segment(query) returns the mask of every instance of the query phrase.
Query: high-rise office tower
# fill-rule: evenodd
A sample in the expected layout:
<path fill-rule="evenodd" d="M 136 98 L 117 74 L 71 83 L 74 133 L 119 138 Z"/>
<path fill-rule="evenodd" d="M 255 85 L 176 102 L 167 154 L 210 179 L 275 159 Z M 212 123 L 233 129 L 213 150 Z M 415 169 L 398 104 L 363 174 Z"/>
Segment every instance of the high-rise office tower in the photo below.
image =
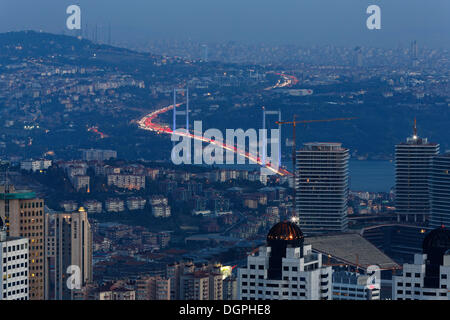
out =
<path fill-rule="evenodd" d="M 415 255 L 413 264 L 404 264 L 402 275 L 393 277 L 392 294 L 393 300 L 450 300 L 450 231 L 444 227 L 440 227 L 431 231 L 425 238 L 423 242 L 423 252 Z"/>
<path fill-rule="evenodd" d="M 429 184 L 430 172 L 432 160 L 439 152 L 439 144 L 428 142 L 427 138 L 422 138 L 417 135 L 417 128 L 415 122 L 413 135 L 407 139 L 407 141 L 396 145 L 395 150 L 396 178 L 395 192 L 396 191 L 395 203 L 398 221 L 415 222 L 424 222 L 428 217 L 430 213 Z"/>
<path fill-rule="evenodd" d="M 6 227 L 4 230 L 0 219 L 0 300 L 29 300 L 28 271 L 28 239 L 24 238 L 7 236 Z"/>
<path fill-rule="evenodd" d="M 259 248 L 258 252 L 248 256 L 246 268 L 238 268 L 238 299 L 247 300 L 332 300 L 332 266 L 322 266 L 322 255 L 318 253 L 312 253 L 312 245 L 304 245 L 304 235 L 298 226 L 292 222 L 281 222 L 272 227 L 267 236 L 267 245 Z"/>
<path fill-rule="evenodd" d="M 301 229 L 307 234 L 313 234 L 329 232 L 342 232 L 346 231 L 348 227 L 347 210 L 348 191 L 349 187 L 348 174 L 348 170 L 349 150 L 342 147 L 341 143 L 306 143 L 302 149 L 297 151 L 296 156 L 296 180 L 295 184 L 296 192 L 296 209 Z"/>
<path fill-rule="evenodd" d="M 91 227 L 84 209 L 80 208 L 78 212 L 68 213 L 50 213 L 46 215 L 48 229 L 47 234 L 47 265 L 53 267 L 48 272 L 48 299 L 65 300 L 70 300 L 73 296 L 74 290 L 80 289 L 74 284 L 78 283 L 81 287 L 92 281 L 92 234 Z M 78 279 L 68 280 L 72 275 L 81 277 Z"/>
<path fill-rule="evenodd" d="M 436 228 L 442 226 L 440 225 L 450 226 L 450 151 L 448 153 L 434 157 L 432 163 L 430 178 L 430 201 L 431 207 L 430 226 Z"/>
<path fill-rule="evenodd" d="M 415 40 L 411 42 L 411 46 L 410 53 L 411 59 L 413 59 L 414 60 L 418 58 L 418 45 L 416 40 Z"/>
<path fill-rule="evenodd" d="M 10 237 L 15 237 L 28 238 L 29 244 L 29 261 L 28 265 L 29 271 L 29 300 L 40 300 L 44 299 L 45 258 L 44 257 L 45 252 L 44 248 L 45 230 L 44 207 L 44 201 L 37 198 L 35 192 L 15 190 L 14 186 L 7 184 L 0 186 L 0 218 L 5 222 L 7 233 Z"/>

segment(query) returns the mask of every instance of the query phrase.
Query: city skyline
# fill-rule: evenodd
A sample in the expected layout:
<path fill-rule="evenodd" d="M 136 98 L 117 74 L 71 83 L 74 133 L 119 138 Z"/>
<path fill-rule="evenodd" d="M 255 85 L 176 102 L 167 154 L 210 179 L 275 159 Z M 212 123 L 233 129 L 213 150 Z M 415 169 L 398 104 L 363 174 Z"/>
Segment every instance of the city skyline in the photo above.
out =
<path fill-rule="evenodd" d="M 277 318 L 291 306 L 298 311 L 300 300 L 318 300 L 326 308 L 329 301 L 450 300 L 450 98 L 449 1 L 436 0 L 433 6 L 421 0 L 365 0 L 239 1 L 175 0 L 137 1 L 4 0 L 0 4 L 0 300 L 133 301 L 140 300 L 147 309 L 166 312 L 165 317 L 221 318 L 227 316 Z"/>
<path fill-rule="evenodd" d="M 267 42 L 275 44 L 285 43 L 316 45 L 326 44 L 343 45 L 372 45 L 396 47 L 400 42 L 407 46 L 409 42 L 416 40 L 425 45 L 435 47 L 447 46 L 450 26 L 445 14 L 450 10 L 450 4 L 444 0 L 435 1 L 433 7 L 420 0 L 391 2 L 378 0 L 377 4 L 382 10 L 382 28 L 378 30 L 367 30 L 366 21 L 369 16 L 365 10 L 374 3 L 368 0 L 362 1 L 348 0 L 336 2 L 329 0 L 319 5 L 311 1 L 295 3 L 286 1 L 277 5 L 269 1 L 247 1 L 243 3 L 235 1 L 217 3 L 201 0 L 187 2 L 178 0 L 164 1 L 152 1 L 150 4 L 135 0 L 125 4 L 120 1 L 77 1 L 82 9 L 82 28 L 85 29 L 87 24 L 89 36 L 98 35 L 107 42 L 111 28 L 112 36 L 116 43 L 135 43 L 142 44 L 151 39 L 193 40 L 201 42 L 215 42 L 238 41 L 250 43 Z M 70 1 L 60 1 L 56 4 L 49 0 L 40 1 L 40 12 L 36 14 L 30 0 L 8 1 L 3 2 L 0 8 L 0 32 L 29 29 L 60 33 L 65 29 L 66 8 L 74 3 Z"/>

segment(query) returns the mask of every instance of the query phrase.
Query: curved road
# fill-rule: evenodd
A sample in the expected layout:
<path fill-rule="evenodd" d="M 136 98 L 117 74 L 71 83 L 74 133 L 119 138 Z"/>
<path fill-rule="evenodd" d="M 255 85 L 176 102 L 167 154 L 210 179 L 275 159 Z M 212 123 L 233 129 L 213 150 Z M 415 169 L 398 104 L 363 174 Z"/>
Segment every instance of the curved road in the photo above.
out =
<path fill-rule="evenodd" d="M 159 134 L 163 133 L 168 134 L 177 134 L 181 136 L 184 136 L 207 143 L 212 144 L 233 152 L 246 158 L 253 163 L 256 163 L 265 167 L 273 172 L 282 176 L 291 175 L 290 172 L 282 168 L 277 169 L 271 168 L 270 163 L 266 162 L 264 165 L 261 160 L 257 155 L 253 155 L 243 150 L 237 148 L 233 145 L 228 145 L 222 141 L 216 139 L 214 140 L 204 138 L 202 133 L 178 132 L 174 133 L 172 129 L 168 126 L 152 122 L 159 116 L 173 109 L 173 105 L 168 106 L 154 111 L 140 119 L 137 123 L 141 129 L 155 132 Z M 293 85 L 299 81 L 294 76 L 290 76 L 283 74 L 278 74 L 284 79 L 284 83 L 278 83 L 269 89 L 276 88 Z M 182 104 L 177 104 L 176 107 L 178 107 Z"/>

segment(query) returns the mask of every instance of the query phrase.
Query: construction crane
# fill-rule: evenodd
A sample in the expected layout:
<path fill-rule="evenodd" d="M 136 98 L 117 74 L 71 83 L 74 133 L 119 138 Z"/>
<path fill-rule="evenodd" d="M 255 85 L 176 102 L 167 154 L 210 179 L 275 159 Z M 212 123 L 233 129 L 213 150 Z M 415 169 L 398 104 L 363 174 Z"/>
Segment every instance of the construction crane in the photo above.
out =
<path fill-rule="evenodd" d="M 294 188 L 293 205 L 293 209 L 295 213 L 296 207 L 296 195 L 295 191 L 296 173 L 295 163 L 296 153 L 296 128 L 297 124 L 315 123 L 320 122 L 327 122 L 344 121 L 357 119 L 356 117 L 342 118 L 323 119 L 315 120 L 304 120 L 296 121 L 296 116 L 294 113 L 293 120 L 294 121 L 276 121 L 275 123 L 279 125 L 292 125 L 293 129 L 293 143 L 292 154 L 293 174 Z"/>

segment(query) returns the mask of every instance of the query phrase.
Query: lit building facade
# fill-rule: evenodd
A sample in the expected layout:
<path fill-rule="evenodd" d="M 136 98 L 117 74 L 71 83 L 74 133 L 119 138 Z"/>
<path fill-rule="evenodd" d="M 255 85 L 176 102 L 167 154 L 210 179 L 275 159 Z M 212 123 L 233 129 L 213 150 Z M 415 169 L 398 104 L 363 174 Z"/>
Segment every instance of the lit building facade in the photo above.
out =
<path fill-rule="evenodd" d="M 45 285 L 44 281 L 45 275 L 45 251 L 44 247 L 45 231 L 44 200 L 37 198 L 35 192 L 25 191 L 18 191 L 11 185 L 4 185 L 0 187 L 0 217 L 5 223 L 8 236 L 12 237 L 27 238 L 29 242 L 28 247 L 29 255 L 28 268 L 29 300 L 43 300 L 45 293 Z"/>
<path fill-rule="evenodd" d="M 28 238 L 8 237 L 5 230 L 0 230 L 0 300 L 29 300 L 28 271 Z M 0 228 L 2 228 L 1 223 L 0 224 Z"/>
<path fill-rule="evenodd" d="M 332 300 L 332 268 L 322 266 L 322 255 L 313 253 L 311 245 L 304 245 L 304 237 L 297 225 L 291 222 L 280 222 L 271 229 L 267 237 L 267 245 L 259 248 L 258 252 L 249 256 L 247 260 L 247 267 L 238 269 L 238 299 L 243 300 Z"/>

